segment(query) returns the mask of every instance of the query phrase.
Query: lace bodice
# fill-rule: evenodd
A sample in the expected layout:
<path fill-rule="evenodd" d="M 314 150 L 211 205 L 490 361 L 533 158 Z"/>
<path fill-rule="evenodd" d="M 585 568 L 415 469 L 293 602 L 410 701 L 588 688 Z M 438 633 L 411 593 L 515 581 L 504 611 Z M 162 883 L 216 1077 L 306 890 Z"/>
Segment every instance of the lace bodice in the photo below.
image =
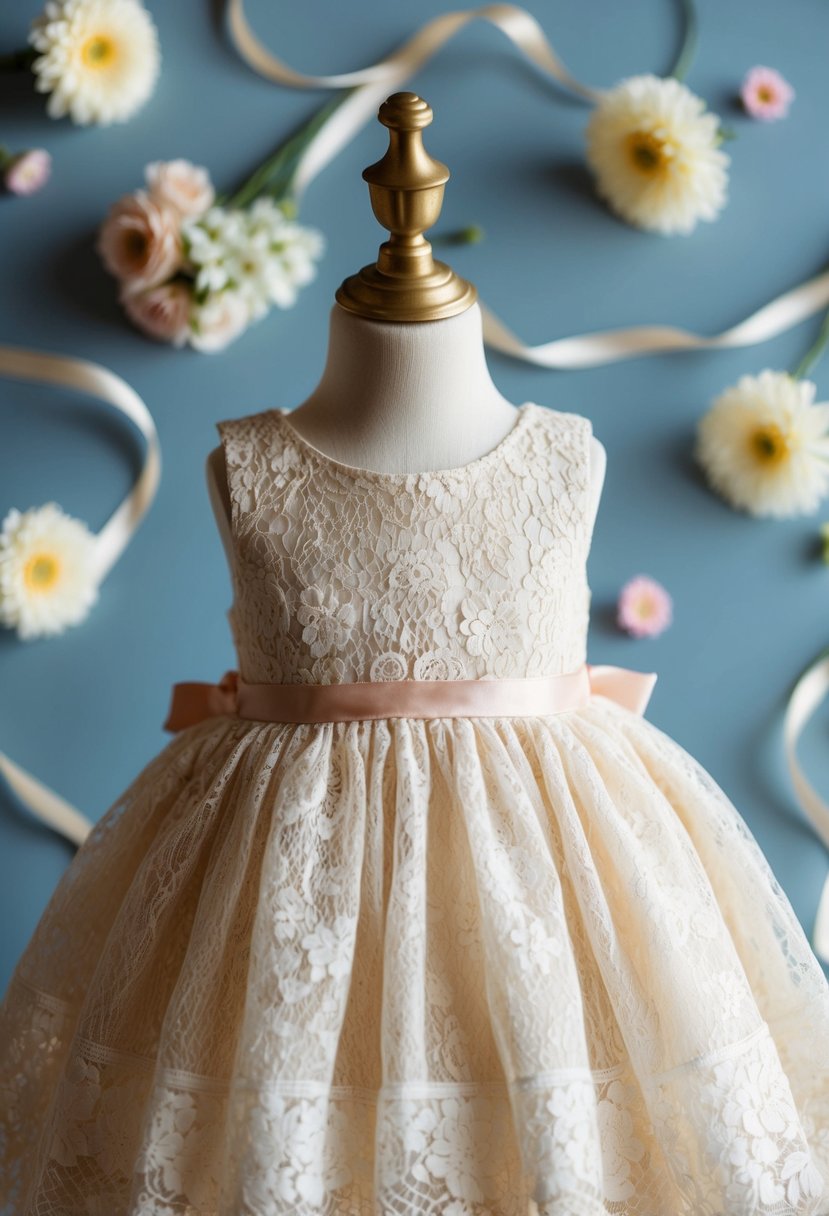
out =
<path fill-rule="evenodd" d="M 318 451 L 293 428 L 286 411 L 275 409 L 217 423 L 225 454 L 232 515 L 234 601 L 228 613 L 243 679 L 253 683 L 329 683 L 372 680 L 435 680 L 551 675 L 574 669 L 585 661 L 590 594 L 585 570 L 591 531 L 589 482 L 591 423 L 586 417 L 529 403 L 520 406 L 511 431 L 490 453 L 462 467 L 423 473 L 389 474 L 348 466 Z"/>

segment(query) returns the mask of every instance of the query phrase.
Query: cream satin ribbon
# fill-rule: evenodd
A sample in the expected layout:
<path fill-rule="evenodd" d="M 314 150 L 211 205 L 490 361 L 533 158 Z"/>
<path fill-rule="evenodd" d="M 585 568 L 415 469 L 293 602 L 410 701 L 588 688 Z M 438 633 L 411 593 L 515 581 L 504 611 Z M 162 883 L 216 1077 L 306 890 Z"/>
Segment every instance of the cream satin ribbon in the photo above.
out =
<path fill-rule="evenodd" d="M 155 497 L 160 478 L 161 461 L 158 435 L 153 418 L 141 397 L 120 377 L 105 367 L 87 360 L 0 345 L 0 375 L 15 379 L 56 385 L 76 390 L 106 402 L 133 422 L 145 440 L 145 453 L 141 471 L 133 486 L 96 536 L 96 566 L 98 578 L 103 579 L 127 547 Z M 0 773 L 18 798 L 33 814 L 76 844 L 82 843 L 91 826 L 88 820 L 60 797 L 0 752 Z"/>
<path fill-rule="evenodd" d="M 794 788 L 801 805 L 824 844 L 829 848 L 829 805 L 820 797 L 803 772 L 797 759 L 797 745 L 803 730 L 829 692 L 829 648 L 826 648 L 798 679 L 788 701 L 784 722 L 784 741 L 788 766 Z M 815 951 L 824 962 L 829 963 L 829 878 L 826 879 L 820 899 L 812 939 Z"/>
<path fill-rule="evenodd" d="M 493 4 L 474 9 L 450 12 L 429 21 L 390 55 L 368 67 L 349 73 L 317 76 L 301 74 L 279 59 L 256 38 L 245 16 L 243 0 L 228 0 L 226 14 L 229 37 L 240 56 L 255 72 L 274 83 L 294 88 L 352 88 L 352 94 L 330 115 L 303 152 L 296 169 L 293 189 L 298 201 L 310 183 L 368 121 L 388 94 L 397 89 L 462 28 L 479 19 L 495 25 L 528 60 L 566 89 L 586 102 L 597 103 L 605 91 L 582 84 L 565 68 L 534 16 L 513 4 Z M 628 358 L 680 350 L 704 350 L 742 347 L 765 342 L 829 306 L 829 272 L 823 273 L 778 296 L 739 323 L 718 334 L 706 336 L 673 326 L 644 325 L 563 338 L 528 347 L 482 302 L 483 339 L 491 349 L 533 365 L 556 370 L 573 370 L 601 366 Z"/>

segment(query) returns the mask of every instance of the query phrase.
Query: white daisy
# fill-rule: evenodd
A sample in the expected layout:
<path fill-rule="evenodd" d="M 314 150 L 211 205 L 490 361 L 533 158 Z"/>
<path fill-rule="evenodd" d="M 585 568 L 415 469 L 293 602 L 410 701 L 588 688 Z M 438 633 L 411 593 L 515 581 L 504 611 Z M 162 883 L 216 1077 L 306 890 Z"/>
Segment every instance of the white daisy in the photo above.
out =
<path fill-rule="evenodd" d="M 16 630 L 19 636 L 25 639 L 61 633 L 67 626 L 81 623 L 98 597 L 98 583 L 96 538 L 81 521 L 67 515 L 53 502 L 24 512 L 13 509 L 7 514 L 0 531 L 0 622 Z"/>
<path fill-rule="evenodd" d="M 705 110 L 705 103 L 678 80 L 642 74 L 623 81 L 603 96 L 590 118 L 586 133 L 588 162 L 596 176 L 598 192 L 623 219 L 636 226 L 666 234 L 691 232 L 699 220 L 714 220 L 726 202 L 729 158 L 719 147 L 719 118 Z"/>
<path fill-rule="evenodd" d="M 757 376 L 745 375 L 718 397 L 698 424 L 696 455 L 714 489 L 734 506 L 757 516 L 787 517 L 814 512 L 829 489 L 829 404 L 814 404 L 815 386 L 811 381 L 795 379 L 786 372 L 764 370 Z"/>
<path fill-rule="evenodd" d="M 104 125 L 129 119 L 150 97 L 159 73 L 160 55 L 156 28 L 140 0 L 48 0 L 44 12 L 33 24 L 29 40 L 40 54 L 33 64 L 38 91 L 51 94 L 47 107 L 49 115 L 56 118 L 68 114 L 75 123 Z"/>

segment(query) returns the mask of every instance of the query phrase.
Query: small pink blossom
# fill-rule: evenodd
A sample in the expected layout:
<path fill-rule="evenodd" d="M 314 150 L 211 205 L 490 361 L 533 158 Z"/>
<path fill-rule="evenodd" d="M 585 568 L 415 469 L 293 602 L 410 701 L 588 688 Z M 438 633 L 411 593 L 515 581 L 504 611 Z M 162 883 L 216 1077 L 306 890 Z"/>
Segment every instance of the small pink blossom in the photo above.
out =
<path fill-rule="evenodd" d="M 628 581 L 622 589 L 619 597 L 617 609 L 617 622 L 622 629 L 636 637 L 653 637 L 659 635 L 672 623 L 672 599 L 663 586 L 647 576 L 639 575 Z"/>
<path fill-rule="evenodd" d="M 10 193 L 21 196 L 33 194 L 41 189 L 49 179 L 51 171 L 51 156 L 46 150 L 37 148 L 26 151 L 10 158 L 5 167 L 4 176 L 5 187 Z"/>
<path fill-rule="evenodd" d="M 183 346 L 190 335 L 190 320 L 193 302 L 189 284 L 179 281 L 165 283 L 141 292 L 125 292 L 122 298 L 122 304 L 129 318 L 138 328 L 155 339 L 171 343 L 178 347 Z"/>
<path fill-rule="evenodd" d="M 112 206 L 101 228 L 97 249 L 108 271 L 121 281 L 123 290 L 130 292 L 149 289 L 169 279 L 182 264 L 182 252 L 179 215 L 172 208 L 155 202 L 145 191 L 139 190 L 120 199 Z"/>
<path fill-rule="evenodd" d="M 750 116 L 765 121 L 777 120 L 786 116 L 790 105 L 795 96 L 795 90 L 776 69 L 757 65 L 748 71 L 741 87 L 740 94 L 745 110 Z"/>
<path fill-rule="evenodd" d="M 199 167 L 184 159 L 177 159 L 166 162 L 153 162 L 146 166 L 145 175 L 151 199 L 156 202 L 172 207 L 183 218 L 196 218 L 204 214 L 213 203 L 215 192 L 206 169 Z"/>

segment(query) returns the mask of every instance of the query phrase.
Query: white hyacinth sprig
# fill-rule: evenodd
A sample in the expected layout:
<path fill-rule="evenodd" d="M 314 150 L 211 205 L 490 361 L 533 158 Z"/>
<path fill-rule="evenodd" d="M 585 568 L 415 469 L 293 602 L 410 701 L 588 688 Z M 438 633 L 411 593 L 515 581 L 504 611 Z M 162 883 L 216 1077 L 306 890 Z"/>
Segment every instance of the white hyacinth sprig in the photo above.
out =
<path fill-rule="evenodd" d="M 194 274 L 194 307 L 191 319 L 191 345 L 202 350 L 218 349 L 210 322 L 218 293 L 225 296 L 225 308 L 229 305 L 228 297 L 233 296 L 232 310 L 242 328 L 266 315 L 271 307 L 286 309 L 296 304 L 299 288 L 311 282 L 316 272 L 316 261 L 324 251 L 324 237 L 317 230 L 304 227 L 292 220 L 290 204 L 261 196 L 248 209 L 212 207 L 203 217 L 185 222 L 182 228 L 183 255 Z"/>

